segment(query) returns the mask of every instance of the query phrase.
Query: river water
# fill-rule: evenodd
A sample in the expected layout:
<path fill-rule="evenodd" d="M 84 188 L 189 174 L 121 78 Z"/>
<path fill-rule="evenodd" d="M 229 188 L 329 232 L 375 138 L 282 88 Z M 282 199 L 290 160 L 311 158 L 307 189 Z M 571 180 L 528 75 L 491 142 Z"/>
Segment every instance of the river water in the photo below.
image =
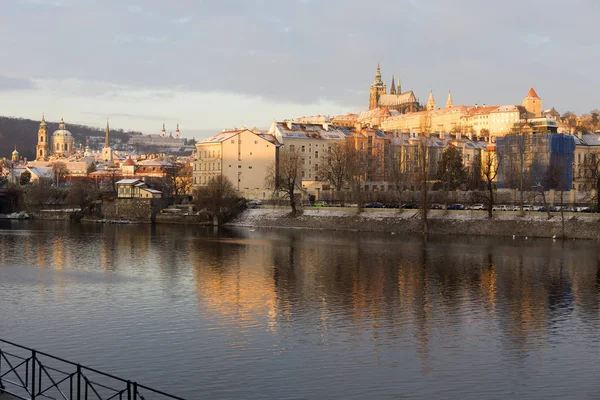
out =
<path fill-rule="evenodd" d="M 597 399 L 600 392 L 600 274 L 598 242 L 450 237 L 423 238 L 385 234 L 246 229 L 218 230 L 196 227 L 129 225 L 85 225 L 28 221 L 0 224 L 0 338 L 32 347 L 190 399 L 454 399 Z"/>

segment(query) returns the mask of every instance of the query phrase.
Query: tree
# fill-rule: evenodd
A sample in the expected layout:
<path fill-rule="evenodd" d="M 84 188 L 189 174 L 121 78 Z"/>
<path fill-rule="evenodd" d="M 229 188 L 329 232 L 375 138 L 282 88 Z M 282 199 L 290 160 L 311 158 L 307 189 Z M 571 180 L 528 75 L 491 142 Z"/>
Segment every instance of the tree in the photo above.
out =
<path fill-rule="evenodd" d="M 463 160 L 461 151 L 456 146 L 450 145 L 443 151 L 441 159 L 438 164 L 437 177 L 442 184 L 445 195 L 445 204 L 447 207 L 448 201 L 448 195 L 449 191 L 457 190 L 466 180 L 466 172 L 463 166 Z"/>
<path fill-rule="evenodd" d="M 594 153 L 589 154 L 584 154 L 583 169 L 583 187 L 587 197 L 590 202 L 594 202 L 597 209 L 600 211 L 600 154 Z"/>
<path fill-rule="evenodd" d="M 332 185 L 338 197 L 345 185 L 350 183 L 350 171 L 352 161 L 355 157 L 356 150 L 349 141 L 342 144 L 334 144 L 326 155 L 326 160 L 325 164 L 321 166 L 321 174 L 325 180 Z"/>
<path fill-rule="evenodd" d="M 294 218 L 297 213 L 296 200 L 295 196 L 297 190 L 302 191 L 302 185 L 301 171 L 302 165 L 300 153 L 295 148 L 289 148 L 281 150 L 278 159 L 270 169 L 266 178 L 266 186 L 273 190 L 274 196 L 282 195 L 284 197 L 288 198 L 292 210 L 291 214 Z"/>
<path fill-rule="evenodd" d="M 390 161 L 388 166 L 386 169 L 386 179 L 389 185 L 395 193 L 397 203 L 400 208 L 402 201 L 402 194 L 405 189 L 408 179 L 408 175 L 403 168 L 401 156 L 401 151 L 395 151 L 390 157 Z M 399 150 L 402 148 L 397 148 Z"/>
<path fill-rule="evenodd" d="M 26 170 L 21 173 L 19 181 L 20 185 L 26 185 L 30 183 L 31 179 L 31 173 L 27 170 Z"/>
<path fill-rule="evenodd" d="M 95 172 L 97 169 L 95 162 L 91 162 L 93 163 L 90 163 L 86 171 L 88 175 L 89 174 Z"/>
<path fill-rule="evenodd" d="M 192 175 L 193 173 L 192 166 L 188 163 L 176 161 L 166 171 L 164 186 L 166 188 L 168 196 L 173 196 L 176 202 L 180 200 L 182 196 L 190 194 L 192 189 L 193 181 Z"/>
<path fill-rule="evenodd" d="M 430 137 L 430 132 L 431 120 L 429 114 L 421 118 L 419 132 L 416 145 L 416 184 L 420 193 L 420 211 L 422 219 L 423 234 L 426 236 L 429 232 L 428 216 L 429 208 L 429 181 L 431 169 L 431 149 L 432 145 Z"/>
<path fill-rule="evenodd" d="M 498 172 L 501 167 L 502 159 L 497 151 L 493 150 L 488 150 L 483 155 L 481 165 L 481 171 L 486 189 L 484 197 L 486 201 L 489 220 L 493 218 L 493 212 L 492 212 L 495 202 L 495 191 L 496 187 L 495 184 Z"/>
<path fill-rule="evenodd" d="M 55 181 L 56 186 L 59 186 L 61 181 L 67 176 L 69 172 L 67 167 L 65 163 L 64 162 L 56 161 L 58 162 L 54 162 L 49 165 L 52 169 L 53 174 Z"/>
<path fill-rule="evenodd" d="M 85 213 L 88 208 L 93 201 L 97 199 L 97 192 L 94 190 L 92 182 L 86 179 L 84 180 L 78 180 L 73 183 L 70 187 L 66 198 L 66 202 L 72 206 L 76 206 L 80 208 L 82 213 Z"/>
<path fill-rule="evenodd" d="M 230 218 L 236 215 L 241 208 L 241 203 L 237 196 L 233 185 L 230 180 L 225 177 L 220 175 L 211 179 L 206 186 L 202 187 L 194 192 L 194 202 L 197 209 L 206 211 L 213 220 L 220 224 L 227 221 Z"/>
<path fill-rule="evenodd" d="M 523 213 L 524 197 L 524 190 L 531 187 L 531 177 L 530 170 L 532 158 L 532 139 L 531 128 L 526 121 L 516 124 L 509 134 L 504 137 L 500 145 L 497 144 L 497 151 L 504 157 L 502 170 L 504 174 L 503 179 L 504 183 L 509 187 L 514 188 L 519 190 L 519 201 L 521 213 Z"/>

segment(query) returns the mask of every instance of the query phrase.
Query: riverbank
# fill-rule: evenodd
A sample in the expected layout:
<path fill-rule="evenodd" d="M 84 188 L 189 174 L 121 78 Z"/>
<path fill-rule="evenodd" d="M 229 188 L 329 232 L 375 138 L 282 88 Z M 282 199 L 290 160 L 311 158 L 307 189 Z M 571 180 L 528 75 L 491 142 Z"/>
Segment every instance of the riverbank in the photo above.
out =
<path fill-rule="evenodd" d="M 289 209 L 273 208 L 257 208 L 246 210 L 227 226 L 263 228 L 277 228 L 338 230 L 364 232 L 384 232 L 398 234 L 422 234 L 422 223 L 420 214 L 416 210 L 366 209 L 358 215 L 356 209 L 344 208 L 313 208 L 301 210 L 296 218 L 289 217 Z M 549 220 L 546 213 L 530 212 L 523 215 L 517 212 L 500 212 L 495 214 L 492 220 L 487 219 L 487 211 L 455 211 L 431 210 L 429 216 L 429 234 L 444 235 L 465 235 L 511 237 L 522 238 L 537 237 L 558 238 L 562 237 L 562 222 L 560 213 L 553 213 Z M 581 239 L 600 239 L 600 214 L 565 213 L 564 222 L 565 237 Z"/>

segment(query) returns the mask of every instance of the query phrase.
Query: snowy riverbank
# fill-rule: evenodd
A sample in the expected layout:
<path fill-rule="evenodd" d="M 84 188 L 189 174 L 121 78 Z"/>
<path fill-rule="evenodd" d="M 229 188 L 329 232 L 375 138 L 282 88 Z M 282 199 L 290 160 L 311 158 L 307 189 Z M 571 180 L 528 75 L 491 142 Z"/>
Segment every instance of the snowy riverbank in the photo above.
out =
<path fill-rule="evenodd" d="M 228 226 L 272 228 L 285 228 L 358 231 L 363 232 L 386 232 L 402 234 L 422 234 L 422 220 L 417 210 L 405 210 L 401 212 L 390 209 L 367 209 L 358 215 L 356 209 L 342 208 L 304 208 L 296 218 L 289 217 L 289 209 L 264 207 L 247 210 Z M 494 219 L 488 221 L 486 212 L 478 211 L 450 211 L 432 210 L 429 215 L 429 228 L 431 234 L 457 235 L 513 236 L 521 238 L 528 237 L 553 237 L 560 238 L 562 234 L 562 225 L 560 213 L 554 213 L 549 221 L 546 213 L 530 212 L 523 216 L 516 212 L 499 212 L 494 214 Z M 592 239 L 600 239 L 600 214 L 565 213 L 565 236 L 569 238 Z"/>

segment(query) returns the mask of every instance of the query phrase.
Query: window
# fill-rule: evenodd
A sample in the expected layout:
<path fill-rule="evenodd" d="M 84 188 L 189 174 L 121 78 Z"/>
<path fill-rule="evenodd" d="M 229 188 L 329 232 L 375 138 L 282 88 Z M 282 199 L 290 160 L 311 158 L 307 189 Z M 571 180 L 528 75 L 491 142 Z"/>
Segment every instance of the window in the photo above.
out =
<path fill-rule="evenodd" d="M 302 145 L 301 150 L 303 152 L 305 152 L 305 147 L 306 146 Z"/>
<path fill-rule="evenodd" d="M 319 155 L 317 154 L 319 154 L 318 151 L 315 151 L 315 158 L 318 158 Z"/>
<path fill-rule="evenodd" d="M 301 174 L 302 178 L 305 178 L 305 171 L 303 170 Z"/>
<path fill-rule="evenodd" d="M 319 165 L 317 164 L 314 165 L 315 172 L 319 171 L 318 170 Z"/>
<path fill-rule="evenodd" d="M 252 166 L 249 166 L 249 169 L 252 169 Z"/>
<path fill-rule="evenodd" d="M 231 140 L 231 144 L 235 144 L 235 140 Z"/>
<path fill-rule="evenodd" d="M 255 143 L 256 146 L 258 143 L 258 141 L 253 142 Z"/>
<path fill-rule="evenodd" d="M 290 145 L 290 151 L 294 151 L 295 147 L 294 145 Z"/>

